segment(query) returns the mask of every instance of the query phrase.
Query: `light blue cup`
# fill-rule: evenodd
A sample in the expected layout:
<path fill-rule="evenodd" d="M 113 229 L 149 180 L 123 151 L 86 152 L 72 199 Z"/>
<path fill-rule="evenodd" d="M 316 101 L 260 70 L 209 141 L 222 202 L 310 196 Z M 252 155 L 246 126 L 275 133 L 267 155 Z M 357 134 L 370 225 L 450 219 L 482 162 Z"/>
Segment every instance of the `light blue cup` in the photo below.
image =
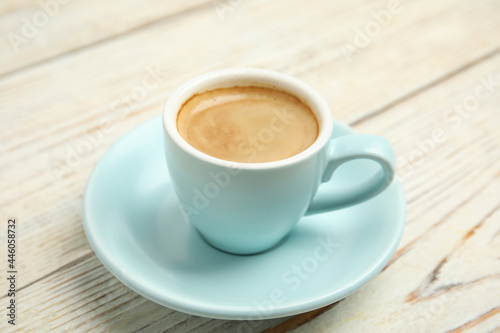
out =
<path fill-rule="evenodd" d="M 166 161 L 175 191 L 188 219 L 208 243 L 223 251 L 236 254 L 253 254 L 268 250 L 280 242 L 303 216 L 343 208 L 369 199 L 381 192 L 391 183 L 395 172 L 395 156 L 391 145 L 382 137 L 364 134 L 354 134 L 331 140 L 332 133 L 335 129 L 331 111 L 325 100 L 314 90 L 304 83 L 292 77 L 268 70 L 243 68 L 214 71 L 197 77 L 180 86 L 168 99 L 163 112 Z M 250 85 L 275 88 L 291 93 L 311 107 L 319 123 L 318 139 L 306 150 L 292 157 L 278 161 L 262 163 L 239 163 L 222 160 L 203 153 L 190 146 L 179 134 L 176 124 L 177 113 L 185 101 L 195 94 L 218 88 Z M 359 183 L 347 189 L 320 188 L 320 184 L 329 180 L 337 167 L 353 159 L 368 159 L 377 162 L 381 167 L 379 171 L 369 177 L 361 174 Z"/>

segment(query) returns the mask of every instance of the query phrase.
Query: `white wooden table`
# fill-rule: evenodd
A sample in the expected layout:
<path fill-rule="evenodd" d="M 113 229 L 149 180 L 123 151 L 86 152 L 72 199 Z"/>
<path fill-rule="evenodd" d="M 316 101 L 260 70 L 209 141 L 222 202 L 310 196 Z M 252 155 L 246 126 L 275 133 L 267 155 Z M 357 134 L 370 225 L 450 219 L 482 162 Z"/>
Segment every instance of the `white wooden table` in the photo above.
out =
<path fill-rule="evenodd" d="M 146 0 L 111 1 L 89 0 L 3 0 L 0 4 L 0 272 L 0 332 L 260 332 L 500 332 L 500 2 L 459 0 L 367 1 L 314 1 L 200 0 L 178 1 Z M 292 317 L 252 322 L 223 321 L 196 317 L 167 309 L 129 290 L 104 268 L 92 251 L 83 232 L 81 211 L 84 186 L 94 165 L 112 143 L 138 124 L 161 113 L 163 104 L 175 87 L 192 77 L 207 71 L 229 67 L 260 67 L 287 73 L 307 82 L 325 96 L 338 120 L 348 123 L 358 131 L 382 135 L 392 143 L 398 155 L 398 172 L 407 193 L 408 219 L 402 242 L 388 266 L 374 279 L 349 298 L 322 309 Z M 16 217 L 16 305 L 16 326 L 8 324 L 7 219 Z"/>

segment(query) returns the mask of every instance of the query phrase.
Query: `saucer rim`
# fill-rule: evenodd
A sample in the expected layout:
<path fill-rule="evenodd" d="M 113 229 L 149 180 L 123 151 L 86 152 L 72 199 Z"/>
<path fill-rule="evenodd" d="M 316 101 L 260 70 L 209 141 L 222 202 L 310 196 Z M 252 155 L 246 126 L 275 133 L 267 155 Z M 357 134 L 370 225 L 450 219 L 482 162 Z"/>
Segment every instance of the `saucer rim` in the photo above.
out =
<path fill-rule="evenodd" d="M 380 273 L 390 260 L 396 251 L 402 237 L 406 223 L 407 208 L 404 190 L 397 174 L 392 183 L 386 191 L 393 187 L 397 194 L 397 205 L 400 216 L 396 218 L 398 229 L 391 245 L 384 254 L 379 257 L 377 263 L 373 262 L 373 268 L 342 288 L 328 293 L 322 297 L 302 302 L 295 302 L 291 304 L 276 306 L 271 314 L 267 315 L 263 313 L 253 305 L 247 304 L 238 307 L 213 304 L 208 307 L 201 303 L 180 297 L 172 297 L 166 293 L 160 293 L 144 280 L 131 279 L 125 274 L 121 274 L 122 269 L 105 250 L 105 245 L 100 244 L 95 235 L 96 231 L 89 221 L 91 215 L 89 201 L 91 189 L 94 185 L 97 171 L 106 162 L 105 157 L 122 144 L 130 136 L 139 131 L 144 127 L 152 126 L 152 123 L 161 122 L 161 116 L 156 116 L 131 129 L 110 146 L 94 167 L 85 187 L 83 199 L 83 212 L 82 221 L 85 234 L 93 251 L 106 269 L 121 282 L 135 292 L 167 308 L 189 314 L 208 318 L 228 320 L 255 320 L 270 319 L 291 316 L 325 307 L 341 300 L 352 294 Z M 351 127 L 335 120 L 335 125 L 352 134 L 357 133 Z"/>

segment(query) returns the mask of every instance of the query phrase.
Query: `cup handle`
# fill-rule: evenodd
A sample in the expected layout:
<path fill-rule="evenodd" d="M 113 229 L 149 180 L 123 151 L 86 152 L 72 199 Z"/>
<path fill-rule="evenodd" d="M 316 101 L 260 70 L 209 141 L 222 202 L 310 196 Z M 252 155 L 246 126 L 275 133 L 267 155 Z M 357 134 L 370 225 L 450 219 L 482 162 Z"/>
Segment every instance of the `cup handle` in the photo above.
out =
<path fill-rule="evenodd" d="M 380 136 L 365 134 L 353 134 L 336 138 L 331 141 L 327 156 L 327 165 L 322 176 L 322 182 L 328 182 L 337 168 L 344 163 L 356 159 L 368 159 L 377 162 L 381 167 L 376 174 L 360 184 L 355 185 L 346 189 L 331 189 L 320 187 L 305 214 L 308 215 L 339 209 L 365 201 L 379 194 L 389 186 L 395 174 L 395 155 L 392 147 L 389 142 Z"/>

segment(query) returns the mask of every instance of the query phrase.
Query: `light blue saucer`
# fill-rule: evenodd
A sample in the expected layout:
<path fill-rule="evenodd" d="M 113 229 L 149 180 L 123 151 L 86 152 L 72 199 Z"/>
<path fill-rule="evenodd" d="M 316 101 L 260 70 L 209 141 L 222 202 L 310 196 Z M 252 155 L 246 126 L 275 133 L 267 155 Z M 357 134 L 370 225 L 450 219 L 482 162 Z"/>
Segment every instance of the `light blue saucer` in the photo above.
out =
<path fill-rule="evenodd" d="M 383 269 L 395 251 L 404 229 L 406 206 L 401 182 L 396 178 L 391 186 L 375 198 L 355 206 L 332 212 L 310 216 L 302 219 L 287 238 L 274 248 L 264 253 L 251 256 L 238 256 L 221 252 L 206 244 L 195 230 L 184 218 L 171 185 L 164 158 L 162 124 L 159 116 L 134 129 L 113 145 L 96 166 L 87 184 L 84 199 L 84 225 L 87 237 L 95 253 L 109 271 L 132 290 L 166 307 L 200 316 L 223 319 L 258 319 L 288 316 L 316 309 L 341 300 L 361 287 Z M 360 174 L 370 174 L 377 169 L 368 161 L 353 161 L 337 170 L 331 182 L 322 186 L 345 186 L 357 181 Z M 335 137 L 354 132 L 349 127 L 336 122 Z"/>

